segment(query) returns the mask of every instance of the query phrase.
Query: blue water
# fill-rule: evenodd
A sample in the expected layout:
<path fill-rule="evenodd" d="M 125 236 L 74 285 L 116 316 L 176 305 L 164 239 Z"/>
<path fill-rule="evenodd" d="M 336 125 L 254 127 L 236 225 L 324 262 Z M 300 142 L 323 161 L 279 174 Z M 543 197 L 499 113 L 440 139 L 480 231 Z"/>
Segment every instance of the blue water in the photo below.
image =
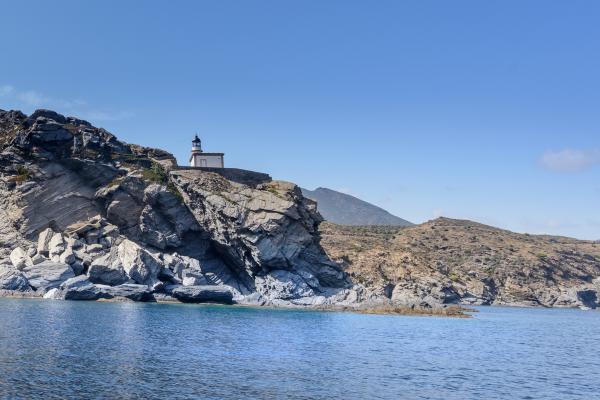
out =
<path fill-rule="evenodd" d="M 504 308 L 484 308 L 471 319 L 384 316 L 211 306 L 80 302 L 0 299 L 0 398 L 23 398 L 187 399 L 194 398 L 221 399 L 511 399 L 587 399 L 600 397 L 600 312 L 590 311 Z"/>

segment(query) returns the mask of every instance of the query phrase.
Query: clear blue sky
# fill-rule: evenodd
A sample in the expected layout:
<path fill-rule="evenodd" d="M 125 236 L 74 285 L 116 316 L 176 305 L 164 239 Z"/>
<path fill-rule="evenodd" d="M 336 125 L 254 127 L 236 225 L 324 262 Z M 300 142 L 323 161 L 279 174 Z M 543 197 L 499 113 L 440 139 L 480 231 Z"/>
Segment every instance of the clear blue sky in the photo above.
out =
<path fill-rule="evenodd" d="M 85 118 L 127 141 L 167 149 L 185 164 L 193 134 L 199 132 L 206 150 L 226 152 L 226 165 L 267 172 L 276 178 L 292 181 L 310 189 L 321 186 L 349 192 L 416 223 L 440 216 L 467 218 L 521 232 L 559 234 L 600 240 L 600 1 L 347 1 L 100 1 L 2 1 L 0 19 L 0 108 L 31 111 L 42 106 Z"/>

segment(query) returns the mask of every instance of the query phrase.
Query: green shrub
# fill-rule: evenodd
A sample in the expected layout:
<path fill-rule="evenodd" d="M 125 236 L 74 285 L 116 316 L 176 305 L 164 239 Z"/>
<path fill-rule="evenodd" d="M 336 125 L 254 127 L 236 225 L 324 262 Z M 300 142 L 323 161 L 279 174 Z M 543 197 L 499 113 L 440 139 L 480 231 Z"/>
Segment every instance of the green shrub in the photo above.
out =
<path fill-rule="evenodd" d="M 184 199 L 182 195 L 177 188 L 169 179 L 168 172 L 159 164 L 153 161 L 151 167 L 148 169 L 143 169 L 141 173 L 144 179 L 153 182 L 166 186 L 168 191 L 172 193 L 179 201 L 183 203 Z"/>
<path fill-rule="evenodd" d="M 15 182 L 21 183 L 27 181 L 31 177 L 31 173 L 30 172 L 25 166 L 19 165 L 16 169 L 17 175 L 14 179 Z"/>

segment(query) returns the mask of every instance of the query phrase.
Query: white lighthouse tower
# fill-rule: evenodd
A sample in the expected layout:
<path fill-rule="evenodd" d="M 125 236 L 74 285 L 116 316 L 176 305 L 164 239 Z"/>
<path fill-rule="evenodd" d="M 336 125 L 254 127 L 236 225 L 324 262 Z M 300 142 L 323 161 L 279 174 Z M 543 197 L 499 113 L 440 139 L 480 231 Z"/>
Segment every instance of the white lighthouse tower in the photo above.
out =
<path fill-rule="evenodd" d="M 192 149 L 190 159 L 190 166 L 193 167 L 221 168 L 224 168 L 224 153 L 207 153 L 202 151 L 201 141 L 196 134 L 192 144 Z"/>

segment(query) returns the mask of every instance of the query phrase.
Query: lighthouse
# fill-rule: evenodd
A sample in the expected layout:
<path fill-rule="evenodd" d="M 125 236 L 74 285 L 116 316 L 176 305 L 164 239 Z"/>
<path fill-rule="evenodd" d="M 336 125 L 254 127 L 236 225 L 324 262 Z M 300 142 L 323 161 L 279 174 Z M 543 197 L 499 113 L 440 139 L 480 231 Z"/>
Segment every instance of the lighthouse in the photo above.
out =
<path fill-rule="evenodd" d="M 202 146 L 201 141 L 196 134 L 192 142 L 192 149 L 190 159 L 190 166 L 193 167 L 218 168 L 224 168 L 224 153 L 207 153 L 202 150 Z"/>

